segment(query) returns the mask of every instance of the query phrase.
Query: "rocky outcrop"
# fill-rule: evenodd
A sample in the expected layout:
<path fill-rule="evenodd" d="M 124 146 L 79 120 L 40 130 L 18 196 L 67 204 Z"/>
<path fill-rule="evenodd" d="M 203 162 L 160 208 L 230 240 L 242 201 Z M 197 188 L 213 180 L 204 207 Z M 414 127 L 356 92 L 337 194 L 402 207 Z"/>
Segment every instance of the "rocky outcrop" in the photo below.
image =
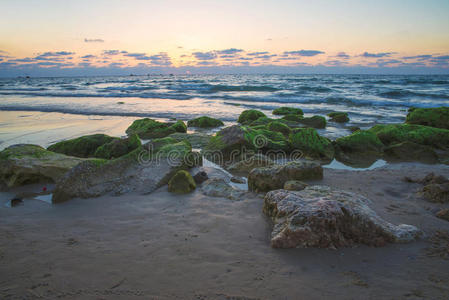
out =
<path fill-rule="evenodd" d="M 337 159 L 349 165 L 366 166 L 370 165 L 376 160 L 381 157 L 384 146 L 378 137 L 373 132 L 359 130 L 351 134 L 351 135 L 339 138 L 335 141 L 336 155 Z"/>
<path fill-rule="evenodd" d="M 178 141 L 181 141 L 186 140 L 191 144 L 193 148 L 199 148 L 201 149 L 205 147 L 209 142 L 212 136 L 208 134 L 204 133 L 196 132 L 194 133 L 174 133 L 169 135 L 168 137 L 172 138 Z"/>
<path fill-rule="evenodd" d="M 188 121 L 187 126 L 190 127 L 208 128 L 212 128 L 217 127 L 224 126 L 224 124 L 221 120 L 213 118 L 207 116 L 203 116 Z"/>
<path fill-rule="evenodd" d="M 261 117 L 265 117 L 267 116 L 263 113 L 257 110 L 244 110 L 240 115 L 238 119 L 238 122 L 242 124 L 248 124 L 256 120 Z"/>
<path fill-rule="evenodd" d="M 209 142 L 204 149 L 204 156 L 210 160 L 215 162 L 219 164 L 224 164 L 225 161 L 231 160 L 235 160 L 234 154 L 238 154 L 240 156 L 242 148 L 243 147 L 250 149 L 254 148 L 246 138 L 246 132 L 242 127 L 237 125 L 232 125 L 234 126 L 227 127 L 219 131 L 216 135 L 211 138 Z"/>
<path fill-rule="evenodd" d="M 278 132 L 282 134 L 287 137 L 291 132 L 291 131 L 290 127 L 283 123 L 279 121 L 274 121 L 267 124 L 266 128 L 271 131 Z"/>
<path fill-rule="evenodd" d="M 321 116 L 315 115 L 316 116 L 309 117 L 305 117 L 298 120 L 298 122 L 299 122 L 307 126 L 307 127 L 311 127 L 319 129 L 322 129 L 326 127 L 327 122 L 325 118 Z"/>
<path fill-rule="evenodd" d="M 292 114 L 299 115 L 303 115 L 303 113 L 302 109 L 298 108 L 288 107 L 280 107 L 272 111 L 273 115 L 287 115 Z"/>
<path fill-rule="evenodd" d="M 323 179 L 323 169 L 319 163 L 311 161 L 292 161 L 282 165 L 274 165 L 269 167 L 255 168 L 249 173 L 248 180 L 248 186 L 249 190 L 259 192 L 265 192 L 283 188 L 285 183 L 291 180 L 304 180 Z"/>
<path fill-rule="evenodd" d="M 344 112 L 333 112 L 326 115 L 330 117 L 330 121 L 340 123 L 344 123 L 349 121 L 348 113 Z"/>
<path fill-rule="evenodd" d="M 141 146 L 141 142 L 137 134 L 135 134 L 127 138 L 121 139 L 115 139 L 108 143 L 102 145 L 102 146 L 98 147 L 94 154 L 95 157 L 100 158 L 108 159 L 117 158 L 122 156 L 136 149 Z"/>
<path fill-rule="evenodd" d="M 267 193 L 264 199 L 263 212 L 273 220 L 274 225 L 271 237 L 271 246 L 275 248 L 302 248 L 309 247 L 332 248 L 352 246 L 356 244 L 365 244 L 371 246 L 382 246 L 388 243 L 403 243 L 413 241 L 420 235 L 420 231 L 414 226 L 401 224 L 396 226 L 380 218 L 369 206 L 370 201 L 361 195 L 329 188 L 325 186 L 310 186 L 301 191 L 294 191 L 278 190 Z"/>
<path fill-rule="evenodd" d="M 289 137 L 290 142 L 294 149 L 297 149 L 301 151 L 305 157 L 326 161 L 330 161 L 334 158 L 335 152 L 334 147 L 329 139 L 324 137 L 320 136 L 315 129 L 309 128 L 303 128 L 295 130 Z"/>
<path fill-rule="evenodd" d="M 272 160 L 265 155 L 261 154 L 256 154 L 252 156 L 250 156 L 250 157 L 233 164 L 227 168 L 229 171 L 239 173 L 244 173 L 246 174 L 250 172 L 254 168 L 270 166 L 275 164 L 273 160 Z"/>
<path fill-rule="evenodd" d="M 406 123 L 411 124 L 423 125 L 438 128 L 449 129 L 449 107 L 440 107 L 436 108 L 410 108 L 408 114 L 406 118 Z"/>
<path fill-rule="evenodd" d="M 384 154 L 385 158 L 389 161 L 414 161 L 426 163 L 430 164 L 434 164 L 439 162 L 438 156 L 434 150 L 430 147 L 410 142 L 402 142 L 404 143 L 395 144 L 384 149 Z"/>
<path fill-rule="evenodd" d="M 154 120 L 147 118 L 136 120 L 127 128 L 126 133 L 130 136 L 136 134 L 143 139 L 162 138 L 174 133 L 179 132 L 183 133 L 187 132 L 187 127 L 183 121 L 178 121 L 175 123 L 165 123 Z"/>
<path fill-rule="evenodd" d="M 17 144 L 9 147 L 0 152 L 0 184 L 10 187 L 18 186 L 26 184 L 41 182 L 55 182 L 61 178 L 71 169 L 86 159 L 73 157 L 49 151 L 37 145 L 23 144 Z M 95 160 L 92 163 L 98 162 L 103 160 Z"/>
<path fill-rule="evenodd" d="M 168 185 L 168 191 L 173 193 L 180 194 L 184 194 L 189 193 L 196 189 L 196 185 L 194 180 L 190 173 L 184 170 L 180 170 L 176 172 L 176 174 L 169 180 Z"/>
<path fill-rule="evenodd" d="M 114 140 L 118 140 L 118 138 L 113 137 L 103 134 L 94 134 L 92 135 L 82 136 L 77 138 L 63 141 L 54 144 L 48 147 L 47 150 L 54 152 L 77 157 L 85 158 L 89 157 L 93 157 L 97 149 L 101 146 L 105 144 L 109 143 Z"/>
<path fill-rule="evenodd" d="M 293 191 L 299 191 L 304 189 L 309 185 L 301 181 L 295 180 L 290 180 L 286 182 L 285 181 L 283 189 Z"/>

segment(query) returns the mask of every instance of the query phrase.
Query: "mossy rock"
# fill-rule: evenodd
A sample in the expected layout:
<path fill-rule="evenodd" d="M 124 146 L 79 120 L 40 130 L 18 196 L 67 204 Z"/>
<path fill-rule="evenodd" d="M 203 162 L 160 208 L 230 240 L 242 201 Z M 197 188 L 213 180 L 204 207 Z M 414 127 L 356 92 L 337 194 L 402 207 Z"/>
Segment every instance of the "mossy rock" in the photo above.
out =
<path fill-rule="evenodd" d="M 261 117 L 253 121 L 249 124 L 249 126 L 254 127 L 262 125 L 267 125 L 271 122 L 276 121 L 276 119 L 269 118 L 265 116 L 263 117 Z"/>
<path fill-rule="evenodd" d="M 291 148 L 287 139 L 282 133 L 265 129 L 260 129 L 256 130 L 249 128 L 245 128 L 245 137 L 250 144 L 255 148 L 261 150 L 276 150 L 289 151 Z"/>
<path fill-rule="evenodd" d="M 338 138 L 336 141 L 336 145 L 342 150 L 346 152 L 364 152 L 362 153 L 368 152 L 381 153 L 384 146 L 380 139 L 374 133 L 367 131 L 362 131 L 360 130 L 355 132 L 348 136 Z"/>
<path fill-rule="evenodd" d="M 411 124 L 423 125 L 438 128 L 449 129 L 449 107 L 439 107 L 437 108 L 414 108 L 410 109 L 408 114 L 406 118 L 406 123 Z"/>
<path fill-rule="evenodd" d="M 299 122 L 309 127 L 318 128 L 316 129 L 321 129 L 325 128 L 327 123 L 326 119 L 322 116 L 315 115 L 315 116 L 310 117 L 302 118 Z"/>
<path fill-rule="evenodd" d="M 213 118 L 206 116 L 201 116 L 203 117 L 196 118 L 188 121 L 187 126 L 190 127 L 209 128 L 213 128 L 217 127 L 224 126 L 224 124 L 221 120 Z"/>
<path fill-rule="evenodd" d="M 298 108 L 288 107 L 280 107 L 272 111 L 273 115 L 287 115 L 291 114 L 298 115 L 303 115 L 303 113 L 302 109 Z"/>
<path fill-rule="evenodd" d="M 192 192 L 196 187 L 195 181 L 194 180 L 190 173 L 184 170 L 180 170 L 169 180 L 168 185 L 168 191 L 173 193 L 180 194 L 184 194 Z"/>
<path fill-rule="evenodd" d="M 168 136 L 169 137 L 174 139 L 178 141 L 187 140 L 191 144 L 193 148 L 204 148 L 209 142 L 212 136 L 212 135 L 207 134 L 199 132 L 194 132 L 196 133 L 175 133 Z"/>
<path fill-rule="evenodd" d="M 387 161 L 415 161 L 430 164 L 435 164 L 439 162 L 439 158 L 435 151 L 431 147 L 417 144 L 410 142 L 402 142 L 404 143 L 395 144 L 384 149 L 385 156 Z"/>
<path fill-rule="evenodd" d="M 144 139 L 161 138 L 165 137 L 176 132 L 187 132 L 187 127 L 183 121 L 178 121 L 173 124 L 160 122 L 149 118 L 142 119 L 136 120 L 131 124 L 126 131 L 127 135 L 137 134 L 140 138 Z"/>
<path fill-rule="evenodd" d="M 377 125 L 368 130 L 369 131 L 376 134 L 383 144 L 387 146 L 404 142 L 410 142 L 422 145 L 425 145 L 446 150 L 449 148 L 449 130 L 420 125 L 404 124 L 395 124 L 391 125 Z"/>
<path fill-rule="evenodd" d="M 287 121 L 296 122 L 300 122 L 305 118 L 301 115 L 295 114 L 288 114 L 284 116 L 283 115 L 282 119 Z"/>
<path fill-rule="evenodd" d="M 238 119 L 238 122 L 242 124 L 248 124 L 256 120 L 261 117 L 266 117 L 266 116 L 263 112 L 256 110 L 244 110 L 240 115 Z"/>
<path fill-rule="evenodd" d="M 73 139 L 62 141 L 52 145 L 47 148 L 50 151 L 67 155 L 72 156 L 85 158 L 89 157 L 93 157 L 97 149 L 101 146 L 105 144 L 109 143 L 114 140 L 118 140 L 118 138 L 113 137 L 103 134 L 94 134 Z"/>
<path fill-rule="evenodd" d="M 315 129 L 311 128 L 300 128 L 302 129 L 297 129 L 294 133 L 290 134 L 289 140 L 294 149 L 302 151 L 305 156 L 308 157 L 324 160 L 326 161 L 334 159 L 334 148 L 331 141 L 328 139 L 319 135 Z"/>
<path fill-rule="evenodd" d="M 335 122 L 340 123 L 344 123 L 349 121 L 348 113 L 344 112 L 333 112 L 326 115 L 328 116 L 332 119 L 329 120 Z"/>
<path fill-rule="evenodd" d="M 289 137 L 287 136 L 291 133 L 291 129 L 288 126 L 283 123 L 278 121 L 273 121 L 275 122 L 272 122 L 267 125 L 267 129 L 271 131 L 278 132 L 282 133 L 283 135 Z"/>
<path fill-rule="evenodd" d="M 141 146 L 141 142 L 137 134 L 136 134 L 124 139 L 115 139 L 110 142 L 99 147 L 96 149 L 94 156 L 98 158 L 108 159 L 117 158 L 122 156 Z"/>

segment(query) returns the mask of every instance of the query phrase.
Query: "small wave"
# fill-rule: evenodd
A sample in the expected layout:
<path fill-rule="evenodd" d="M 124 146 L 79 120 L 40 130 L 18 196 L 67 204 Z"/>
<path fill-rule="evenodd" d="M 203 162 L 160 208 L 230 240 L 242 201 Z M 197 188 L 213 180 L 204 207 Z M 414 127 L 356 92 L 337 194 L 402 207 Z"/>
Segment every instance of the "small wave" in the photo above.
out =
<path fill-rule="evenodd" d="M 219 92 L 273 92 L 278 91 L 278 88 L 273 87 L 269 86 L 255 86 L 243 85 L 239 86 L 225 85 L 213 85 L 207 90 L 212 93 Z"/>
<path fill-rule="evenodd" d="M 385 98 L 396 99 L 403 99 L 413 97 L 427 98 L 438 99 L 449 99 L 449 95 L 445 94 L 439 94 L 427 93 L 415 92 L 407 90 L 392 90 L 390 91 L 384 92 L 380 92 L 378 95 Z"/>

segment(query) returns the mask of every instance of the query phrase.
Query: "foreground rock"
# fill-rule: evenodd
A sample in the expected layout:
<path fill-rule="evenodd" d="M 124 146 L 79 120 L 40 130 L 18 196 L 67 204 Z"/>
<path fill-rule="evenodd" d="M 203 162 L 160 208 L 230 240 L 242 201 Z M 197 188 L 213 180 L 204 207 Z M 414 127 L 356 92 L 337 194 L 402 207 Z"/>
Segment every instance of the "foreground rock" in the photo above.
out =
<path fill-rule="evenodd" d="M 252 169 L 262 167 L 270 166 L 275 164 L 274 161 L 265 155 L 261 154 L 255 154 L 255 155 L 235 163 L 228 167 L 228 170 L 234 172 L 241 173 L 245 173 L 245 174 L 249 173 Z"/>
<path fill-rule="evenodd" d="M 77 157 L 85 158 L 90 157 L 94 157 L 95 153 L 99 147 L 115 140 L 120 140 L 117 138 L 113 137 L 103 134 L 94 134 L 73 139 L 62 141 L 52 145 L 47 148 L 47 150 L 54 152 Z"/>
<path fill-rule="evenodd" d="M 54 182 L 63 177 L 71 168 L 86 160 L 80 158 L 72 157 L 49 151 L 37 145 L 23 144 L 11 146 L 0 152 L 0 184 L 10 187 L 18 186 L 26 184 L 42 182 Z"/>
<path fill-rule="evenodd" d="M 189 142 L 173 142 L 169 137 L 160 141 L 154 140 L 150 151 L 141 147 L 120 158 L 102 163 L 95 163 L 88 161 L 82 163 L 73 168 L 62 178 L 57 183 L 53 195 L 52 201 L 55 203 L 66 201 L 75 197 L 86 198 L 97 197 L 105 194 L 118 195 L 130 192 L 136 192 L 142 194 L 149 193 L 161 186 L 167 184 L 170 179 L 178 170 L 185 169 L 201 164 L 201 157 L 196 153 L 191 152 L 191 148 Z"/>
<path fill-rule="evenodd" d="M 168 185 L 168 191 L 173 193 L 180 194 L 185 194 L 191 192 L 196 189 L 196 185 L 194 180 L 190 173 L 184 170 L 179 170 L 181 171 L 177 171 L 175 175 L 169 180 Z"/>
<path fill-rule="evenodd" d="M 248 180 L 248 189 L 252 191 L 261 192 L 265 192 L 283 188 L 286 182 L 292 180 L 304 180 L 323 179 L 323 169 L 319 163 L 310 161 L 293 161 L 282 165 L 274 165 L 269 167 L 255 168 L 249 173 Z"/>
<path fill-rule="evenodd" d="M 407 182 L 419 183 L 425 186 L 418 192 L 428 201 L 435 203 L 449 203 L 449 179 L 445 177 L 440 175 L 436 175 L 433 173 L 428 173 L 424 178 L 420 179 L 415 179 L 407 177 L 403 178 Z"/>
<path fill-rule="evenodd" d="M 264 200 L 263 212 L 274 221 L 274 227 L 271 236 L 271 245 L 275 248 L 302 248 L 309 247 L 332 248 L 353 246 L 355 244 L 365 244 L 371 246 L 382 246 L 388 243 L 403 243 L 413 241 L 421 234 L 415 226 L 403 224 L 396 226 L 380 218 L 369 206 L 370 201 L 363 196 L 348 192 L 331 189 L 325 186 L 312 186 L 300 191 L 294 191 L 278 190 L 267 193 Z"/>
<path fill-rule="evenodd" d="M 121 139 L 115 139 L 108 143 L 102 145 L 102 146 L 98 147 L 94 154 L 95 157 L 100 158 L 108 159 L 117 158 L 127 154 L 141 146 L 141 142 L 137 134 L 135 134 L 127 138 Z"/>
<path fill-rule="evenodd" d="M 218 197 L 225 198 L 236 201 L 239 200 L 243 200 L 243 196 L 247 193 L 245 191 L 234 188 L 229 182 L 229 181 L 223 178 L 211 178 L 203 183 L 201 189 L 204 195 L 212 197 Z"/>
<path fill-rule="evenodd" d="M 292 133 L 289 138 L 290 142 L 294 148 L 301 151 L 305 157 L 327 161 L 331 161 L 334 157 L 335 153 L 334 147 L 329 139 L 324 137 L 320 136 L 315 129 L 309 128 L 305 128 L 301 129 L 297 129 L 294 133 Z"/>
<path fill-rule="evenodd" d="M 286 182 L 285 183 L 283 189 L 293 191 L 300 191 L 304 189 L 309 185 L 301 181 L 295 180 L 291 180 Z"/>
<path fill-rule="evenodd" d="M 336 158 L 341 161 L 349 165 L 362 166 L 369 166 L 376 160 L 381 157 L 384 146 L 378 137 L 373 132 L 359 130 L 351 134 L 351 135 L 339 138 L 335 141 L 336 149 Z"/>
<path fill-rule="evenodd" d="M 406 123 L 411 124 L 425 125 L 438 128 L 449 129 L 449 107 L 441 107 L 437 108 L 410 108 L 408 114 L 406 118 Z"/>

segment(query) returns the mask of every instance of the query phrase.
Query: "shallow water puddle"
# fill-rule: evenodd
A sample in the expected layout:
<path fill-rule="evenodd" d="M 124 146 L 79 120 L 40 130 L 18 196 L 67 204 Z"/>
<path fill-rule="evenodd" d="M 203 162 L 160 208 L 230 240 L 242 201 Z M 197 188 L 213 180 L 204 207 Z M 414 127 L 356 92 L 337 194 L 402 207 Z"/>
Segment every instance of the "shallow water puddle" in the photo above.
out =
<path fill-rule="evenodd" d="M 342 163 L 335 159 L 330 163 L 321 167 L 325 168 L 343 170 L 357 171 L 372 170 L 387 165 L 386 161 L 382 159 L 380 159 L 374 162 L 371 166 L 363 168 L 358 168 L 349 166 Z"/>
<path fill-rule="evenodd" d="M 38 200 L 43 201 L 49 204 L 52 204 L 52 194 L 48 194 L 44 195 L 40 195 L 32 198 Z"/>

